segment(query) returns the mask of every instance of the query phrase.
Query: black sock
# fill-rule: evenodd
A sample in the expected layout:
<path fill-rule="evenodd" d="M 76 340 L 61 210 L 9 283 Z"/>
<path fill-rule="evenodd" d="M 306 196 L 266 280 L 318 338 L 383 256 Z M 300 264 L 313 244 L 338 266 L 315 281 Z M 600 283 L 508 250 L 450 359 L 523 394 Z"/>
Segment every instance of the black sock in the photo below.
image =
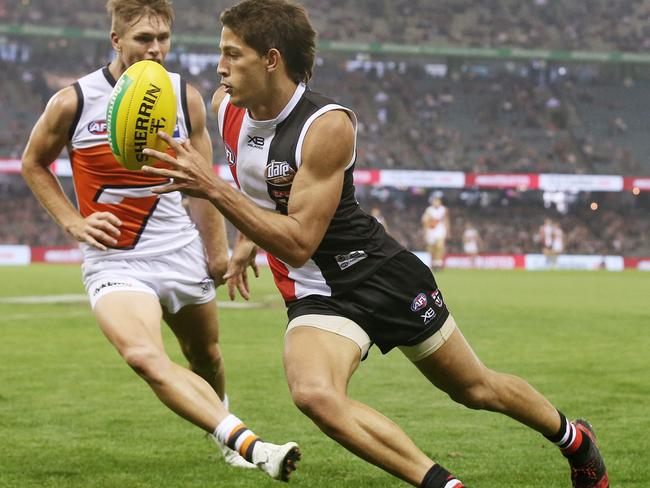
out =
<path fill-rule="evenodd" d="M 435 464 L 426 474 L 419 488 L 444 488 L 449 482 L 454 480 L 458 481 L 458 487 L 460 488 L 463 486 L 461 482 L 457 480 L 453 475 L 444 468 L 438 464 Z"/>
<path fill-rule="evenodd" d="M 567 432 L 568 420 L 564 414 L 558 410 L 558 413 L 560 417 L 561 425 L 557 433 L 551 436 L 545 436 L 548 440 L 557 445 L 560 443 L 565 436 Z"/>

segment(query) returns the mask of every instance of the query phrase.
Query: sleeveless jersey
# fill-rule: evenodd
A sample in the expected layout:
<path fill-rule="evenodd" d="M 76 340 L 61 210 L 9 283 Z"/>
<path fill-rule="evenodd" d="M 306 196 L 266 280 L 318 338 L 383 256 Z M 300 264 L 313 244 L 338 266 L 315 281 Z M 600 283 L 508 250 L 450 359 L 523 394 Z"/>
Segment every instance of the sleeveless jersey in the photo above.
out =
<path fill-rule="evenodd" d="M 356 131 L 356 116 L 352 111 L 300 84 L 288 104 L 275 119 L 260 121 L 252 119 L 247 110 L 231 105 L 229 95 L 225 95 L 218 112 L 220 133 L 224 142 L 227 159 L 234 178 L 240 189 L 259 206 L 286 215 L 293 180 L 300 167 L 303 141 L 309 128 L 316 118 L 331 110 L 341 110 L 347 112 L 353 122 Z M 312 257 L 300 268 L 293 267 L 269 254 L 268 259 L 277 286 L 287 303 L 309 295 L 335 296 L 348 290 L 375 271 L 381 264 L 404 248 L 388 235 L 376 219 L 363 211 L 356 200 L 353 182 L 353 170 L 356 153 L 355 146 L 355 155 L 346 167 L 340 202 L 321 242 Z"/>
<path fill-rule="evenodd" d="M 198 236 L 198 232 L 182 205 L 182 198 L 179 192 L 157 196 L 150 192 L 151 187 L 167 184 L 168 179 L 125 169 L 117 163 L 111 152 L 107 137 L 106 112 L 111 92 L 116 81 L 108 69 L 104 67 L 81 78 L 73 85 L 77 95 L 78 105 L 76 115 L 70 130 L 69 151 L 73 174 L 73 180 L 80 213 L 84 218 L 95 212 L 109 211 L 122 221 L 121 234 L 116 245 L 104 252 L 82 242 L 81 246 L 85 260 L 108 259 L 123 259 L 127 257 L 141 257 L 166 253 L 185 246 Z M 177 123 L 174 133 L 174 138 L 181 139 L 189 137 L 191 126 L 187 108 L 185 83 L 177 73 L 169 73 L 177 99 Z"/>
<path fill-rule="evenodd" d="M 439 228 L 446 231 L 445 218 L 447 211 L 446 207 L 441 205 L 437 207 L 431 206 L 427 207 L 425 211 L 426 215 L 428 218 L 428 227 L 431 229 L 435 229 Z"/>

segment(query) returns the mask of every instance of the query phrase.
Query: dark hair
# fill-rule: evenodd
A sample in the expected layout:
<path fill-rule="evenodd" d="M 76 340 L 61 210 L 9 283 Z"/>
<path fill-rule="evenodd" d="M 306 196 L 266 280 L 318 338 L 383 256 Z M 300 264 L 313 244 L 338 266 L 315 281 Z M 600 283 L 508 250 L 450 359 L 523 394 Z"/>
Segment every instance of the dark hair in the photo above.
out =
<path fill-rule="evenodd" d="M 223 25 L 231 30 L 260 55 L 266 55 L 270 49 L 275 48 L 280 52 L 284 60 L 289 77 L 296 83 L 308 81 L 312 75 L 315 56 L 315 40 L 316 34 L 309 20 L 306 10 L 302 6 L 290 3 L 284 0 L 245 0 L 240 3 L 222 12 L 220 19 Z"/>
<path fill-rule="evenodd" d="M 112 18 L 112 29 L 120 35 L 123 35 L 128 28 L 144 16 L 150 16 L 154 15 L 162 17 L 171 27 L 174 19 L 174 12 L 170 0 L 108 0 L 106 6 L 107 11 Z"/>

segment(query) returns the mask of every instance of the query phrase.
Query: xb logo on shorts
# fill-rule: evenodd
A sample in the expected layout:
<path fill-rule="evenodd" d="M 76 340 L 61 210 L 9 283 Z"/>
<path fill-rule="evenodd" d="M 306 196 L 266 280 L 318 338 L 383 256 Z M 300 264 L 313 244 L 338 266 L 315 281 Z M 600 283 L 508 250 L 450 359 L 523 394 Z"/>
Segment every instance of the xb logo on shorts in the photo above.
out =
<path fill-rule="evenodd" d="M 420 315 L 420 316 L 423 320 L 424 325 L 425 324 L 429 324 L 428 323 L 435 318 L 436 314 L 433 308 L 430 307 L 424 314 Z"/>

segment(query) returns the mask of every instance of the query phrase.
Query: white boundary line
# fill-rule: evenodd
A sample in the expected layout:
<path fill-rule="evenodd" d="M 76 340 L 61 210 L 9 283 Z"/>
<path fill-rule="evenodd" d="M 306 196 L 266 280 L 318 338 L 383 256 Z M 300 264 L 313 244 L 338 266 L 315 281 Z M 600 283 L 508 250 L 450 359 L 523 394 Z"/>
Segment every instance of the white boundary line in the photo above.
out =
<path fill-rule="evenodd" d="M 84 294 L 63 294 L 59 295 L 47 295 L 25 296 L 0 297 L 0 304 L 50 304 L 73 303 L 88 303 L 88 297 Z M 228 301 L 217 301 L 218 308 L 231 309 L 247 309 L 264 308 L 270 305 L 266 299 L 262 302 Z M 277 298 L 275 295 L 264 297 L 264 299 Z"/>

